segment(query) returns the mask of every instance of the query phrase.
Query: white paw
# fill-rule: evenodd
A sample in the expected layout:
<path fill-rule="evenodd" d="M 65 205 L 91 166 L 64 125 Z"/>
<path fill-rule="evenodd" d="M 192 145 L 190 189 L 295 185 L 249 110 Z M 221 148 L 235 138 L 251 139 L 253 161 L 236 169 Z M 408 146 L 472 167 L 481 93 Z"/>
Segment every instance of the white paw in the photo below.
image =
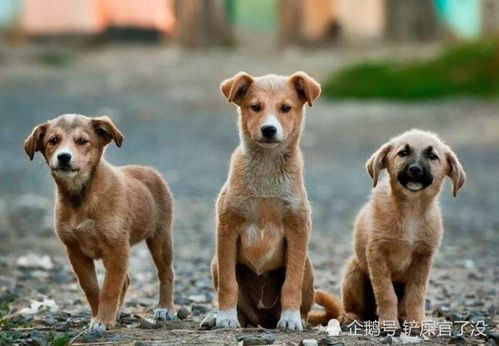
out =
<path fill-rule="evenodd" d="M 238 320 L 237 315 L 237 310 L 235 309 L 230 309 L 228 310 L 219 310 L 216 319 L 216 327 L 219 328 L 240 328 L 241 326 Z"/>
<path fill-rule="evenodd" d="M 164 308 L 156 308 L 154 312 L 154 317 L 152 318 L 156 321 L 161 320 L 166 321 L 172 319 L 170 318 L 168 309 Z"/>
<path fill-rule="evenodd" d="M 97 321 L 94 319 L 92 319 L 89 326 L 89 330 L 92 331 L 104 331 L 108 328 L 107 327 L 106 323 L 101 322 Z"/>
<path fill-rule="evenodd" d="M 298 330 L 302 331 L 303 329 L 303 323 L 301 319 L 301 316 L 300 311 L 296 310 L 285 310 L 281 312 L 281 317 L 277 324 L 277 328 L 283 330 Z"/>

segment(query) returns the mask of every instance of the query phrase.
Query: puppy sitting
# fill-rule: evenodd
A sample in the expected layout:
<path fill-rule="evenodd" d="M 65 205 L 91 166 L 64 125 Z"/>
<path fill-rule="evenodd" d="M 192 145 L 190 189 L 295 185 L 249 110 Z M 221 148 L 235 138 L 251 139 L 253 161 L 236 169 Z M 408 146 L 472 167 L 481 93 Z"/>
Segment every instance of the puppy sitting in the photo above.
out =
<path fill-rule="evenodd" d="M 311 308 L 313 301 L 313 272 L 307 250 L 311 227 L 310 209 L 303 180 L 303 160 L 299 145 L 304 115 L 304 104 L 311 106 L 320 94 L 320 85 L 302 71 L 288 77 L 272 75 L 255 78 L 243 72 L 221 83 L 221 91 L 228 101 L 238 105 L 240 144 L 233 154 L 228 178 L 219 195 L 217 203 L 217 249 L 212 264 L 214 286 L 218 294 L 219 308 L 216 323 L 217 327 L 234 328 L 244 325 L 260 325 L 271 328 L 303 330 L 302 320 Z"/>
<path fill-rule="evenodd" d="M 169 312 L 173 312 L 173 298 L 172 195 L 167 185 L 159 173 L 149 167 L 135 166 L 113 167 L 102 158 L 105 146 L 113 140 L 120 147 L 124 137 L 108 117 L 90 118 L 82 115 L 66 114 L 35 127 L 25 142 L 25 150 L 32 161 L 35 152 L 40 151 L 46 160 L 56 184 L 55 231 L 66 247 L 68 258 L 90 305 L 93 318 L 89 328 L 102 330 L 113 327 L 129 284 L 127 272 L 130 246 L 145 239 L 158 270 L 160 292 L 158 307 L 155 311 L 155 319 L 167 319 Z M 94 263 L 95 259 L 102 259 L 107 274 L 100 290 L 99 288 Z"/>
<path fill-rule="evenodd" d="M 433 257 L 440 244 L 443 231 L 442 219 L 438 199 L 445 176 L 449 176 L 453 183 L 454 197 L 465 182 L 465 173 L 455 153 L 434 134 L 417 130 L 412 130 L 390 140 L 374 153 L 367 163 L 367 169 L 374 182 L 374 188 L 370 199 L 357 216 L 355 227 L 354 254 L 347 264 L 342 284 L 343 322 L 372 320 L 379 319 L 381 325 L 399 327 L 399 319 L 421 323 L 425 316 L 425 297 Z M 379 175 L 382 169 L 388 169 L 388 178 L 378 182 Z M 330 313 L 327 317 L 337 317 Z"/>

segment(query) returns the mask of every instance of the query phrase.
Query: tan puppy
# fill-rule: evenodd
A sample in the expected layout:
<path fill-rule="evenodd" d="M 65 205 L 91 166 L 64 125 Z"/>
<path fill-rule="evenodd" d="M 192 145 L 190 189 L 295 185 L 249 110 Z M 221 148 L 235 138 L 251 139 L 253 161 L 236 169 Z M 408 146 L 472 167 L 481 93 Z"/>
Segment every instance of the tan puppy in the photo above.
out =
<path fill-rule="evenodd" d="M 320 85 L 302 71 L 288 77 L 273 75 L 254 77 L 242 72 L 221 83 L 221 91 L 228 101 L 238 106 L 241 145 L 233 152 L 228 179 L 219 195 L 217 203 L 217 249 L 212 265 L 214 286 L 218 294 L 219 308 L 216 323 L 218 327 L 233 328 L 248 324 L 299 330 L 303 328 L 302 319 L 309 311 L 313 302 L 313 272 L 307 252 L 311 226 L 310 210 L 303 179 L 303 160 L 299 145 L 304 116 L 304 104 L 311 106 L 320 94 Z"/>
<path fill-rule="evenodd" d="M 66 247 L 68 257 L 90 305 L 93 319 L 89 328 L 102 330 L 113 327 L 130 281 L 127 272 L 130 247 L 145 238 L 158 270 L 160 292 L 158 307 L 155 311 L 155 319 L 167 319 L 169 312 L 173 312 L 173 286 L 172 195 L 166 183 L 158 172 L 149 167 L 135 166 L 113 167 L 102 158 L 105 146 L 113 140 L 120 147 L 124 137 L 108 117 L 90 118 L 82 115 L 66 114 L 36 126 L 25 142 L 25 149 L 31 160 L 37 151 L 41 152 L 50 168 L 56 184 L 55 231 Z M 98 285 L 94 263 L 95 259 L 102 259 L 106 270 L 106 275 L 101 290 Z"/>
<path fill-rule="evenodd" d="M 374 153 L 367 163 L 367 169 L 374 182 L 374 187 L 371 198 L 358 214 L 355 224 L 354 254 L 346 266 L 342 287 L 342 294 L 344 313 L 342 317 L 344 322 L 380 319 L 380 323 L 388 325 L 387 321 L 393 321 L 395 327 L 399 327 L 399 320 L 415 321 L 420 323 L 425 317 L 425 297 L 433 257 L 439 248 L 443 231 L 442 219 L 438 199 L 445 176 L 449 176 L 453 183 L 454 197 L 465 182 L 465 172 L 453 151 L 434 134 L 417 130 L 412 130 L 390 140 Z M 387 169 L 388 178 L 377 182 L 382 169 Z"/>

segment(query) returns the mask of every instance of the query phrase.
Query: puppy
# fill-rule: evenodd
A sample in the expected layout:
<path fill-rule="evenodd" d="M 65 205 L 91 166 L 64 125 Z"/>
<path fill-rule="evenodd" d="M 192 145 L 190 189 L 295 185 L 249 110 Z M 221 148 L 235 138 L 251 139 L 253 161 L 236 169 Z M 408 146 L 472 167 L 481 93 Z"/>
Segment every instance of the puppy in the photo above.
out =
<path fill-rule="evenodd" d="M 374 188 L 370 199 L 358 214 L 355 224 L 354 239 L 354 254 L 346 266 L 342 286 L 343 315 L 341 319 L 346 323 L 356 320 L 362 321 L 379 319 L 381 325 L 389 325 L 399 327 L 399 320 L 414 321 L 420 323 L 425 318 L 425 297 L 433 258 L 439 247 L 443 232 L 442 218 L 438 199 L 445 176 L 449 176 L 452 180 L 454 197 L 465 182 L 466 175 L 458 159 L 451 149 L 434 134 L 418 130 L 411 130 L 392 139 L 373 154 L 367 163 L 367 170 L 374 182 Z M 378 182 L 380 171 L 387 169 L 388 177 Z M 341 307 L 335 306 L 337 312 Z M 328 317 L 336 317 L 330 313 Z"/>
<path fill-rule="evenodd" d="M 123 140 L 123 135 L 107 116 L 91 118 L 82 115 L 66 114 L 36 126 L 23 145 L 31 161 L 37 151 L 42 153 L 50 169 L 56 184 L 55 231 L 65 247 L 70 262 L 91 308 L 92 318 L 90 329 L 104 330 L 113 327 L 129 284 L 127 272 L 130 247 L 145 239 L 158 271 L 160 289 L 158 307 L 155 311 L 154 319 L 167 319 L 169 313 L 173 312 L 173 285 L 174 275 L 172 262 L 173 258 L 172 227 L 172 195 L 166 183 L 158 172 L 149 167 L 137 166 L 114 167 L 103 159 L 104 148 L 113 140 L 119 148 Z M 101 289 L 99 287 L 93 262 L 101 258 L 107 273 Z"/>
<path fill-rule="evenodd" d="M 219 308 L 216 321 L 217 327 L 234 328 L 244 325 L 261 325 L 265 327 L 298 330 L 303 330 L 302 318 L 306 316 L 313 303 L 313 271 L 308 255 L 308 245 L 311 228 L 310 209 L 303 179 L 303 161 L 299 143 L 304 120 L 304 104 L 311 106 L 321 93 L 320 85 L 305 73 L 299 72 L 287 77 L 274 75 L 257 77 L 241 72 L 221 84 L 221 91 L 228 101 L 238 106 L 240 143 L 232 156 L 228 178 L 218 197 L 216 208 L 217 237 L 216 252 L 212 264 L 213 283 L 218 295 Z"/>

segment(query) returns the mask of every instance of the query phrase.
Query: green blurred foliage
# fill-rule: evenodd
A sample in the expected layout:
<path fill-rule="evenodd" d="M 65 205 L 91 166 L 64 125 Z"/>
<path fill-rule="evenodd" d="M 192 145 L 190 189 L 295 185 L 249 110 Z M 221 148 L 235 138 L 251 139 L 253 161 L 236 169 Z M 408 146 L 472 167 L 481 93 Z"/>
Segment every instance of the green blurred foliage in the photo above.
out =
<path fill-rule="evenodd" d="M 430 60 L 405 63 L 385 62 L 367 62 L 351 66 L 339 71 L 326 80 L 323 86 L 323 94 L 329 98 L 383 99 L 406 100 L 420 100 L 460 95 L 490 97 L 499 95 L 499 40 L 466 43 L 449 48 L 439 56 Z"/>

